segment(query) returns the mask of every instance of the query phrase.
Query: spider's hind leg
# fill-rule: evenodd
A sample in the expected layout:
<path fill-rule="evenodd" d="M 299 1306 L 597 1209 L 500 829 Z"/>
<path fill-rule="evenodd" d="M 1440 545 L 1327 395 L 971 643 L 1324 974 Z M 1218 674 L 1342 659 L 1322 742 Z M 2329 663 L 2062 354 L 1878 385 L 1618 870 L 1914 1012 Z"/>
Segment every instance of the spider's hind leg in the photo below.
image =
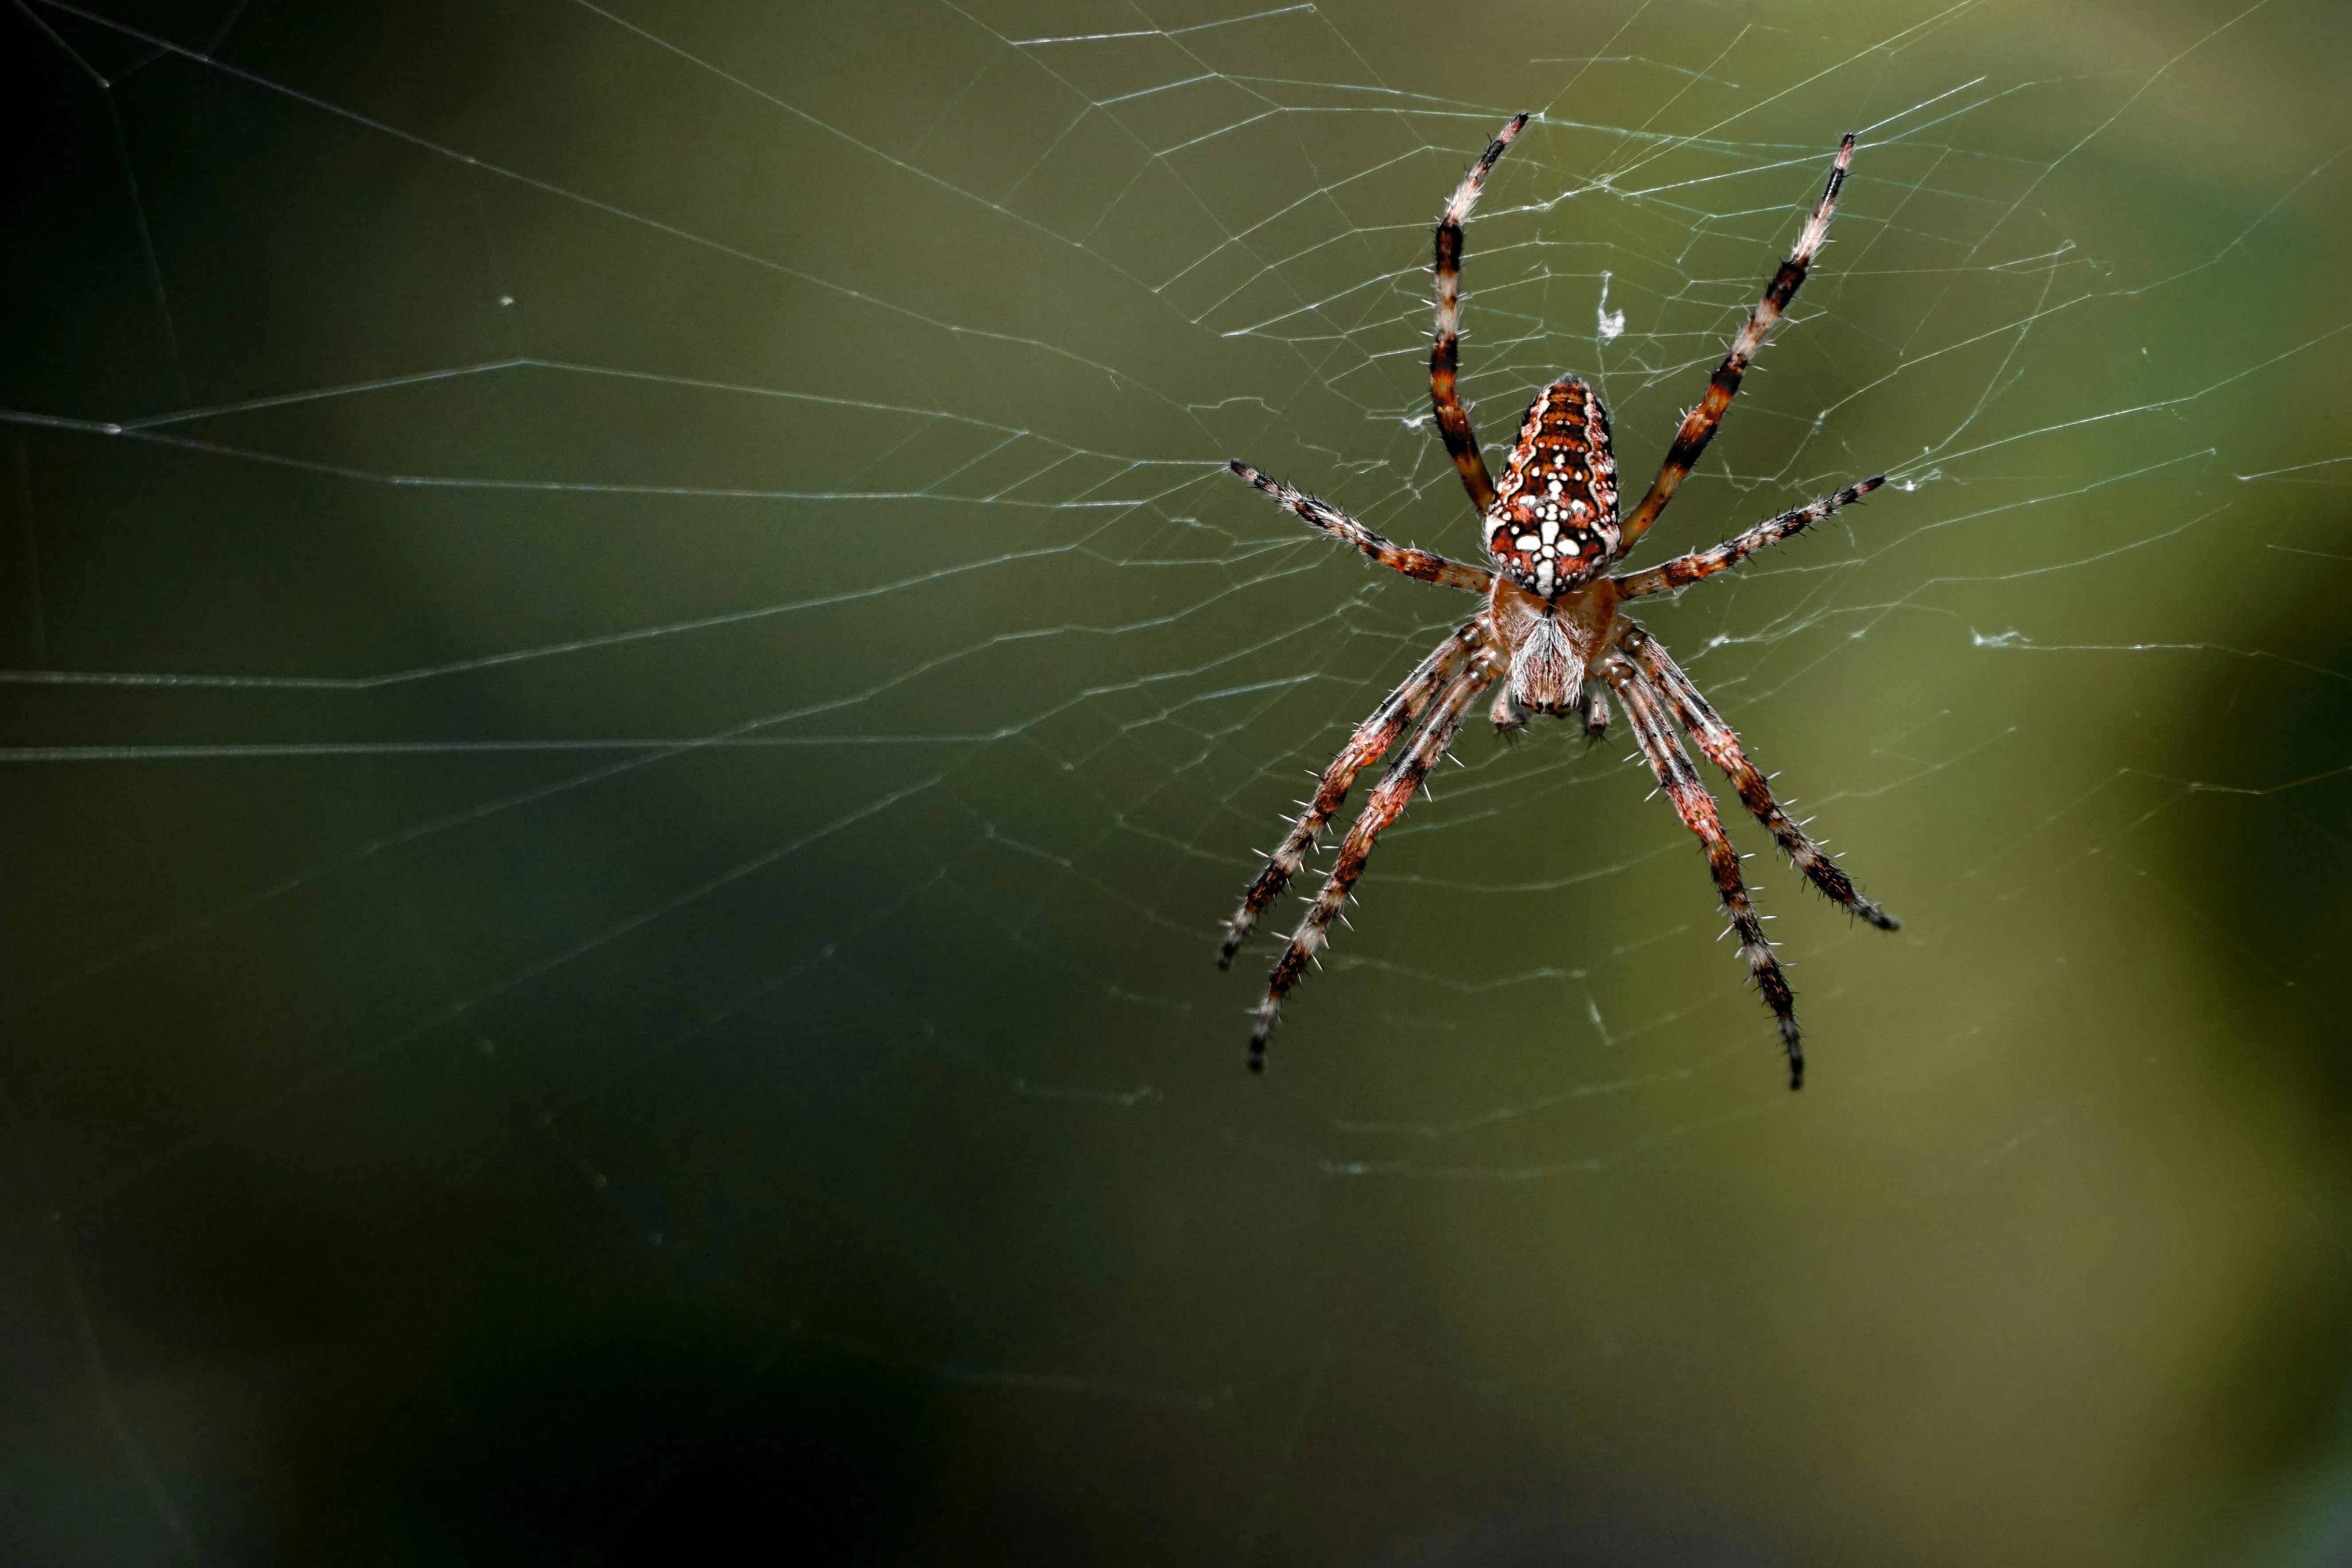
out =
<path fill-rule="evenodd" d="M 1727 774 L 1748 810 L 1767 828 L 1795 867 L 1828 898 L 1878 929 L 1895 931 L 1901 922 L 1856 890 L 1851 879 L 1789 815 L 1741 747 L 1738 737 L 1664 647 L 1639 626 L 1624 621 L 1623 646 L 1660 689 L 1675 717 L 1697 745 Z"/>
<path fill-rule="evenodd" d="M 1315 793 L 1249 888 L 1237 912 L 1226 922 L 1218 967 L 1228 967 L 1262 912 L 1279 896 L 1344 800 L 1360 771 L 1385 753 L 1455 678 L 1476 647 L 1475 622 L 1457 628 L 1423 660 L 1357 729 L 1318 780 Z"/>
<path fill-rule="evenodd" d="M 1424 723 L 1379 783 L 1342 842 L 1331 872 L 1269 977 L 1267 994 L 1258 1007 L 1250 1046 L 1249 1066 L 1253 1071 L 1262 1071 L 1266 1041 L 1280 1016 L 1284 998 L 1328 940 L 1328 925 L 1339 916 L 1363 871 L 1380 832 L 1402 816 L 1431 771 L 1445 754 L 1477 696 L 1493 677 L 1474 665 L 1431 708 Z"/>
<path fill-rule="evenodd" d="M 1738 938 L 1741 954 L 1777 1021 L 1789 1066 L 1790 1089 L 1801 1087 L 1804 1061 L 1791 991 L 1777 962 L 1740 870 L 1740 858 L 1723 829 L 1714 802 L 1675 735 L 1660 699 L 1640 671 L 1621 655 L 1612 654 L 1603 665 L 1602 675 L 1625 706 L 1630 725 L 1647 762 L 1685 826 L 1701 841 L 1731 930 Z"/>

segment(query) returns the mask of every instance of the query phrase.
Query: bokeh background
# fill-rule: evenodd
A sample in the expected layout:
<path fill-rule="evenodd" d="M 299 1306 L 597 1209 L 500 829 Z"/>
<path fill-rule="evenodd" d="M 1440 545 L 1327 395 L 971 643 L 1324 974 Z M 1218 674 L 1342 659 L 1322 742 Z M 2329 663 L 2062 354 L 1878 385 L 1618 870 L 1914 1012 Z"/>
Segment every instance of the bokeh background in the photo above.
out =
<path fill-rule="evenodd" d="M 10 1563 L 2323 1563 L 2352 1554 L 2352 1075 L 2336 968 L 2352 941 L 2352 552 L 2340 365 L 2352 343 L 2352 16 L 2326 4 L 1170 4 L 21 0 L 0 13 L 7 221 L 0 232 L 0 1555 Z M 1305 778 L 1464 605 L 1334 550 L 1221 472 L 1241 454 L 1404 538 L 1467 553 L 1475 530 L 1424 418 L 1428 227 L 1466 159 L 1517 108 L 1539 110 L 1470 230 L 1465 388 L 1491 449 L 1552 374 L 1594 378 L 1637 486 L 1791 237 L 1843 130 L 1864 142 L 1828 255 L 1656 540 L 1684 550 L 1866 472 L 1896 480 L 1835 526 L 1646 615 L 1904 931 L 1853 928 L 1766 854 L 1752 862 L 1811 1031 L 1812 1079 L 1791 1097 L 1695 850 L 1619 740 L 1588 752 L 1555 724 L 1507 749 L 1481 726 L 1379 855 L 1328 969 L 1297 993 L 1264 1079 L 1242 1070 L 1268 937 L 1220 975 L 1215 934 Z"/>

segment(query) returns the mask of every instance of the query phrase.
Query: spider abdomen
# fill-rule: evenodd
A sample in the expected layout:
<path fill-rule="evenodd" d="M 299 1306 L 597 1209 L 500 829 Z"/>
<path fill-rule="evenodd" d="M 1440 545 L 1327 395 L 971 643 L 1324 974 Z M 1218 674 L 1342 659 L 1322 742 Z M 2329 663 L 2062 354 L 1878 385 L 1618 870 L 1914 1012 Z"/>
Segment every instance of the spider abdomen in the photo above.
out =
<path fill-rule="evenodd" d="M 1486 518 L 1486 548 L 1503 573 L 1547 597 L 1599 574 L 1615 553 L 1619 541 L 1616 474 L 1606 414 L 1599 398 L 1581 379 L 1566 375 L 1542 390 L 1530 405 Z"/>

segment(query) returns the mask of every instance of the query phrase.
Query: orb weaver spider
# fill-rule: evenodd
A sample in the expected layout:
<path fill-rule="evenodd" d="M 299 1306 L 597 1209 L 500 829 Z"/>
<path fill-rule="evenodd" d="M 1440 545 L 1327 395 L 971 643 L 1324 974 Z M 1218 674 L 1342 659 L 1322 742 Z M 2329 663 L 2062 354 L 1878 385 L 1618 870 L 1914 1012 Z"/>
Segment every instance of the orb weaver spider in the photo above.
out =
<path fill-rule="evenodd" d="M 1638 747 L 1685 825 L 1699 839 L 1742 955 L 1778 1022 L 1792 1089 L 1801 1087 L 1805 1061 L 1792 999 L 1711 797 L 1674 731 L 1677 724 L 1729 778 L 1740 799 L 1806 878 L 1832 900 L 1880 930 L 1897 930 L 1897 921 L 1866 899 L 1778 801 L 1730 729 L 1660 642 L 1618 609 L 1621 603 L 1688 587 L 1798 533 L 1883 485 L 1880 474 L 1756 525 L 1723 542 L 1629 574 L 1610 574 L 1652 526 L 1708 444 L 1763 339 L 1786 309 L 1823 244 L 1856 144 L 1844 136 L 1824 190 L 1793 249 L 1736 336 L 1700 403 L 1686 415 L 1649 491 L 1622 521 L 1608 417 L 1596 392 L 1573 374 L 1561 377 L 1535 395 L 1498 482 L 1491 478 L 1456 391 L 1462 230 L 1493 167 L 1530 119 L 1523 112 L 1509 121 L 1465 174 L 1445 208 L 1434 237 L 1435 331 L 1430 365 L 1434 423 L 1484 526 L 1484 566 L 1394 543 L 1330 505 L 1234 460 L 1231 469 L 1307 522 L 1409 577 L 1483 595 L 1484 606 L 1442 642 L 1353 732 L 1228 922 L 1219 965 L 1227 966 L 1260 916 L 1297 871 L 1362 769 L 1404 742 L 1343 840 L 1329 876 L 1273 971 L 1252 1032 L 1250 1068 L 1259 1070 L 1286 994 L 1316 958 L 1382 830 L 1400 817 L 1486 688 L 1499 686 L 1488 715 L 1499 732 L 1524 729 L 1529 714 L 1577 716 L 1588 738 L 1606 733 L 1612 694 L 1622 704 Z"/>

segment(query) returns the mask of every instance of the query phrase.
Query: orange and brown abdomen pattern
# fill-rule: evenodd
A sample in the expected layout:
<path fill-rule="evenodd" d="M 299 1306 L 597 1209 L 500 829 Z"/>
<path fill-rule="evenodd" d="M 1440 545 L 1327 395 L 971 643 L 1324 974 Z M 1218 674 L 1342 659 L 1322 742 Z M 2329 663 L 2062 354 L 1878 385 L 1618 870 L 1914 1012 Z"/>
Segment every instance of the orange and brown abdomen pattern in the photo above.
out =
<path fill-rule="evenodd" d="M 1544 389 L 1530 405 L 1486 516 L 1486 548 L 1500 570 L 1546 597 L 1592 577 L 1607 564 L 1619 544 L 1616 474 L 1606 416 L 1600 400 L 1583 381 L 1570 375 Z"/>

